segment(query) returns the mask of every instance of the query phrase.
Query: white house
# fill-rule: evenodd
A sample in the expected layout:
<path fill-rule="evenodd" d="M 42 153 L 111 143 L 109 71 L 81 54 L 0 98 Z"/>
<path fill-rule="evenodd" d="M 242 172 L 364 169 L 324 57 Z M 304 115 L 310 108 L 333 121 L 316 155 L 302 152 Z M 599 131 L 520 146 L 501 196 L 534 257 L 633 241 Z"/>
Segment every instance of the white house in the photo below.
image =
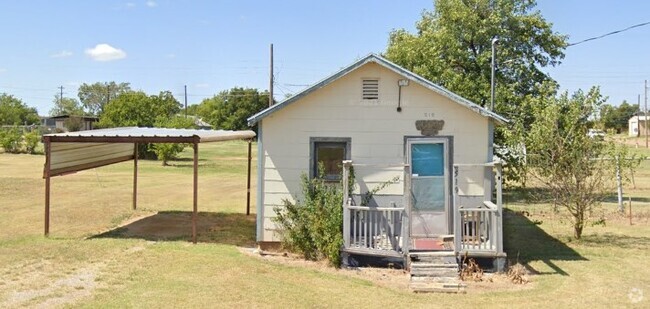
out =
<path fill-rule="evenodd" d="M 628 135 L 631 136 L 645 136 L 646 132 L 647 122 L 650 117 L 650 116 L 641 116 L 635 115 L 628 120 Z"/>
<path fill-rule="evenodd" d="M 318 161 L 326 167 L 324 178 L 334 181 L 341 179 L 342 160 L 351 160 L 357 182 L 356 193 L 362 193 L 395 177 L 399 177 L 399 181 L 378 192 L 373 203 L 367 207 L 345 205 L 344 234 L 347 249 L 353 253 L 404 254 L 410 250 L 424 250 L 435 245 L 435 239 L 454 238 L 457 254 L 463 248 L 471 253 L 485 249 L 492 257 L 503 256 L 501 243 L 500 198 L 492 203 L 493 168 L 500 165 L 493 163 L 493 126 L 508 122 L 504 118 L 375 54 L 370 54 L 299 93 L 248 118 L 248 125 L 258 124 L 257 241 L 262 245 L 279 241 L 273 220 L 275 207 L 282 207 L 284 198 L 293 201 L 301 194 L 300 177 L 302 173 L 315 177 Z M 399 211 L 396 217 L 387 217 L 392 208 Z M 476 248 L 470 250 L 467 244 L 477 244 Z M 377 210 L 385 211 L 373 218 Z"/>

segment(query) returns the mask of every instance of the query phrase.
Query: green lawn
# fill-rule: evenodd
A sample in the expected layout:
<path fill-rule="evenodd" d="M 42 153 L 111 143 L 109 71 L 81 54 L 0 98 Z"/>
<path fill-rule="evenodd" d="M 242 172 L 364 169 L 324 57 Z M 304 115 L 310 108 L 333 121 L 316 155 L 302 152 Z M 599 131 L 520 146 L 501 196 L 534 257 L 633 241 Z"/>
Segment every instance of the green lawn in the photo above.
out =
<path fill-rule="evenodd" d="M 636 189 L 626 188 L 624 193 L 633 197 L 633 225 L 629 225 L 628 219 L 615 214 L 616 205 L 608 202 L 597 215 L 605 217 L 605 224 L 587 227 L 583 241 L 571 240 L 571 229 L 566 218 L 553 212 L 549 205 L 532 203 L 520 192 L 510 192 L 506 198 L 507 208 L 504 217 L 505 240 L 510 260 L 523 262 L 535 275 L 526 289 L 484 290 L 470 289 L 466 295 L 414 294 L 406 290 L 392 289 L 365 280 L 352 278 L 343 271 L 327 271 L 266 261 L 241 253 L 236 246 L 254 246 L 254 215 L 245 216 L 246 178 L 246 143 L 240 141 L 200 145 L 199 245 L 189 244 L 189 213 L 192 207 L 190 151 L 184 153 L 184 160 L 171 162 L 174 166 L 162 167 L 159 162 L 141 161 L 139 183 L 139 210 L 131 211 L 132 162 L 128 162 L 52 179 L 52 207 L 51 238 L 43 238 L 43 156 L 0 154 L 0 307 L 72 306 L 77 307 L 270 307 L 474 307 L 648 307 L 650 295 L 650 262 L 644 259 L 650 248 L 650 161 L 644 162 L 635 176 Z M 646 294 L 640 302 L 633 304 L 627 294 L 635 288 Z M 115 227 L 128 224 L 130 232 Z M 255 197 L 253 189 L 253 213 Z"/>

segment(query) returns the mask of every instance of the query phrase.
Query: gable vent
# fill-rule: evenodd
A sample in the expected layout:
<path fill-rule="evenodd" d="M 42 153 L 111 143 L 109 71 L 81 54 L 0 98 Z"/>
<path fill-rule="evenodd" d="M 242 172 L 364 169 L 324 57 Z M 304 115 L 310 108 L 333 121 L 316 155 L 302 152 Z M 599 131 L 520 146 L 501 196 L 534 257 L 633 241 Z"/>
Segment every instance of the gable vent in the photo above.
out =
<path fill-rule="evenodd" d="M 362 89 L 362 99 L 365 100 L 377 100 L 379 97 L 379 80 L 377 79 L 365 79 L 363 80 Z"/>

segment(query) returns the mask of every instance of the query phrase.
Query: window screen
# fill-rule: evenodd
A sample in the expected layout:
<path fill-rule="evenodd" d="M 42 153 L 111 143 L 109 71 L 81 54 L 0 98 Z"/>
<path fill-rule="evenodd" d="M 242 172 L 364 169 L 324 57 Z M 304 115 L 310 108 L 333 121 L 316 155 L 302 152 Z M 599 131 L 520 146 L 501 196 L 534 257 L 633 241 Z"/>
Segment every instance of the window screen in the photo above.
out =
<path fill-rule="evenodd" d="M 335 181 L 340 179 L 342 171 L 342 162 L 346 157 L 346 144 L 338 142 L 315 142 L 315 163 L 313 167 L 314 171 L 313 175 L 329 180 Z M 324 170 L 319 172 L 319 165 L 322 164 Z"/>

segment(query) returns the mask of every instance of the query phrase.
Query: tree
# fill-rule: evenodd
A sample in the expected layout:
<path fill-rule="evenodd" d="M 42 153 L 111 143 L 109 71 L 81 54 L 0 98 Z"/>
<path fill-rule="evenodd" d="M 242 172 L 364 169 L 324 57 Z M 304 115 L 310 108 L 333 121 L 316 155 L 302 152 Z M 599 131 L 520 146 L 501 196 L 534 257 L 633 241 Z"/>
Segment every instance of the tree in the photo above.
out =
<path fill-rule="evenodd" d="M 590 119 L 604 101 L 598 88 L 594 87 L 587 93 L 579 91 L 570 96 L 566 92 L 557 97 L 550 97 L 545 103 L 533 108 L 535 119 L 527 136 L 529 172 L 550 191 L 555 204 L 566 209 L 571 216 L 575 238 L 579 239 L 595 207 L 613 190 L 617 157 L 621 158 L 621 152 L 613 142 L 587 137 Z"/>
<path fill-rule="evenodd" d="M 492 39 L 498 38 L 497 55 L 498 70 L 496 76 L 496 111 L 512 120 L 509 127 L 498 127 L 496 142 L 514 149 L 524 140 L 522 135 L 528 128 L 533 119 L 526 100 L 557 88 L 551 78 L 542 71 L 542 67 L 558 65 L 564 56 L 563 51 L 567 44 L 567 37 L 554 32 L 551 26 L 538 11 L 533 11 L 536 5 L 535 0 L 437 0 L 433 12 L 425 11 L 417 25 L 417 33 L 413 34 L 401 29 L 391 32 L 385 56 L 394 62 L 486 108 L 490 100 L 491 58 Z M 519 162 L 508 162 L 510 167 L 516 166 Z"/>
<path fill-rule="evenodd" d="M 179 153 L 183 151 L 186 146 L 185 144 L 177 143 L 155 143 L 151 146 L 159 161 L 162 161 L 162 166 L 167 166 L 169 160 L 176 158 Z M 194 127 L 194 122 L 192 118 L 186 118 L 182 116 L 173 116 L 169 118 L 160 115 L 155 122 L 155 127 L 174 128 L 181 128 L 188 129 Z"/>
<path fill-rule="evenodd" d="M 0 96 L 0 125 L 27 125 L 38 124 L 40 121 L 36 108 L 29 107 L 21 100 L 5 93 L 1 93 Z"/>
<path fill-rule="evenodd" d="M 174 98 L 170 92 L 166 91 L 161 92 L 157 95 L 153 95 L 149 96 L 145 93 L 141 91 L 128 91 L 112 99 L 105 107 L 99 122 L 98 126 L 103 127 L 137 126 L 140 127 L 153 127 L 157 118 L 161 116 L 169 118 L 180 111 L 180 103 Z"/>
<path fill-rule="evenodd" d="M 84 112 L 83 108 L 77 100 L 73 98 L 62 98 L 56 95 L 53 101 L 54 107 L 50 111 L 50 116 L 59 116 L 63 115 L 78 116 L 83 116 Z"/>
<path fill-rule="evenodd" d="M 200 105 L 198 104 L 190 104 L 189 106 L 188 104 L 187 111 L 188 115 L 198 115 L 198 109 Z"/>
<path fill-rule="evenodd" d="M 600 120 L 603 126 L 607 129 L 611 129 L 616 130 L 617 133 L 620 133 L 628 129 L 628 120 L 638 112 L 638 104 L 630 104 L 626 102 L 628 101 L 624 101 L 617 107 L 608 104 L 604 104 L 601 108 L 600 113 Z"/>
<path fill-rule="evenodd" d="M 202 101 L 198 108 L 197 113 L 203 120 L 211 124 L 214 128 L 230 130 L 245 130 L 249 128 L 246 121 L 248 117 L 262 110 L 268 106 L 268 92 L 260 93 L 257 89 L 236 87 L 229 90 L 224 91 L 213 97 Z"/>
<path fill-rule="evenodd" d="M 116 83 L 113 81 L 109 82 L 98 82 L 91 84 L 84 83 L 78 87 L 78 97 L 87 113 L 94 116 L 100 116 L 104 109 L 105 105 L 109 103 L 111 99 L 113 99 L 122 94 L 131 90 L 129 83 Z"/>

